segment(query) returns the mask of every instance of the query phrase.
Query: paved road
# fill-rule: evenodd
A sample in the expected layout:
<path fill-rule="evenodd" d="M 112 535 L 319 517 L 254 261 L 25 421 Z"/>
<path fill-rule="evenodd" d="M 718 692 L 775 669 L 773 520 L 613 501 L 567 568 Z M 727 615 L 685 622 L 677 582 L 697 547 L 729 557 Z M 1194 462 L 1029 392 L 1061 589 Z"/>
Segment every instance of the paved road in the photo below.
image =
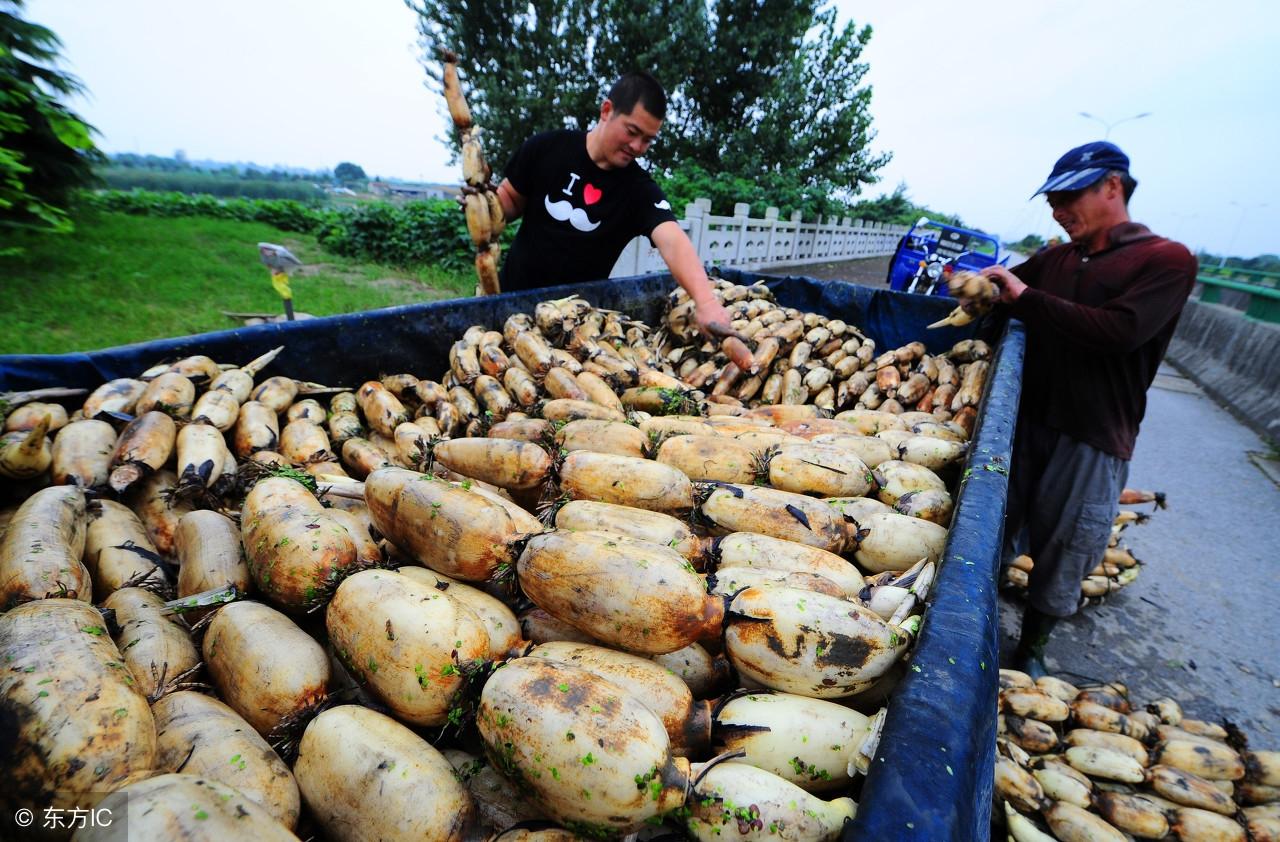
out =
<path fill-rule="evenodd" d="M 848 261 L 812 264 L 804 264 L 786 267 L 772 267 L 761 271 L 765 274 L 774 275 L 799 275 L 828 280 L 844 280 L 875 287 L 887 287 L 887 275 L 891 257 L 879 257 Z M 1014 266 L 1026 259 L 1024 255 L 1016 252 L 1010 252 L 1009 266 Z"/>
<path fill-rule="evenodd" d="M 762 271 L 764 275 L 797 275 L 826 280 L 844 280 L 875 287 L 885 287 L 890 258 L 885 257 L 828 263 L 807 264 L 785 267 L 771 267 Z"/>
<path fill-rule="evenodd" d="M 1246 731 L 1258 748 L 1280 749 L 1280 550 L 1280 470 L 1273 461 L 1270 476 L 1249 455 L 1269 453 L 1268 445 L 1171 368 L 1165 365 L 1149 394 L 1149 406 L 1130 469 L 1129 486 L 1167 492 L 1170 509 L 1156 512 L 1147 524 L 1129 528 L 1123 539 L 1145 564 L 1136 583 L 1060 625 L 1047 650 L 1052 669 L 1105 680 L 1124 680 L 1135 700 L 1146 701 L 1166 695 L 1178 700 L 1190 716 L 1211 720 L 1230 719 Z M 767 274 L 795 274 L 884 286 L 887 258 L 768 269 Z M 1001 597 L 1001 654 L 1010 655 L 1016 643 L 1022 603 Z"/>
<path fill-rule="evenodd" d="M 1129 487 L 1166 491 L 1169 510 L 1157 511 L 1148 523 L 1128 529 L 1123 535 L 1136 556 L 1146 562 L 1136 583 L 1061 624 L 1047 648 L 1050 668 L 1128 684 L 1133 699 L 1144 701 L 1167 695 L 1177 700 L 1192 717 L 1215 720 L 1226 718 L 1241 726 L 1259 748 L 1280 749 L 1280 631 L 1275 602 L 1280 596 L 1276 543 L 1280 536 L 1280 488 L 1248 455 L 1268 452 L 1263 441 L 1166 365 L 1149 394 L 1149 406 L 1131 465 Z M 1010 654 L 1015 644 L 1022 603 L 1002 602 L 1002 652 Z"/>

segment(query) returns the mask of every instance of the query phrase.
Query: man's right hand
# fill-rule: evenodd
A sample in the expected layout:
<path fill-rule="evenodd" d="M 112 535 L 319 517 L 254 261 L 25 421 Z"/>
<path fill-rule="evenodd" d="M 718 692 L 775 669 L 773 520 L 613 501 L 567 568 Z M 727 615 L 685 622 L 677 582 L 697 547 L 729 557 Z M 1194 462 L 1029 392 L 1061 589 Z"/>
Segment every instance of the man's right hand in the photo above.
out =
<path fill-rule="evenodd" d="M 722 348 L 734 364 L 743 372 L 750 372 L 754 366 L 754 359 L 743 337 L 731 328 L 729 313 L 716 298 L 710 297 L 695 307 L 695 317 L 702 333 L 722 344 Z M 738 342 L 723 342 L 730 337 L 738 340 Z"/>
<path fill-rule="evenodd" d="M 1006 268 L 998 265 L 982 268 L 979 274 L 996 282 L 1000 289 L 999 301 L 1006 304 L 1013 303 L 1027 288 L 1026 284 Z"/>

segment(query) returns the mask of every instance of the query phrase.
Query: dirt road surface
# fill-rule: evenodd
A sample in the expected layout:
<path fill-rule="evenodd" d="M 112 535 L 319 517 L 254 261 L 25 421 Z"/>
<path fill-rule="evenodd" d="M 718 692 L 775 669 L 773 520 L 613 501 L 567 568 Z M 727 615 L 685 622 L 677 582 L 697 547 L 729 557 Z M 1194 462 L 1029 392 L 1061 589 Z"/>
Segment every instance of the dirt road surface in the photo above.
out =
<path fill-rule="evenodd" d="M 890 258 L 885 257 L 829 263 L 806 264 L 783 267 L 773 267 L 761 271 L 765 275 L 799 275 L 825 280 L 844 280 L 864 285 L 883 288 L 887 287 L 886 281 Z"/>

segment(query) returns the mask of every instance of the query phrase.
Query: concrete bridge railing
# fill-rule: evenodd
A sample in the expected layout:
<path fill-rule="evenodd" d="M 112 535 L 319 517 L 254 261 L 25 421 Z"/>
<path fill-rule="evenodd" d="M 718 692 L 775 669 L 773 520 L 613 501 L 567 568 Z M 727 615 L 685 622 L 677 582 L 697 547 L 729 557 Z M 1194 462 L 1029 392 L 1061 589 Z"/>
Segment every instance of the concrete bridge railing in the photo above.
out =
<path fill-rule="evenodd" d="M 848 217 L 824 219 L 811 223 L 802 222 L 798 211 L 788 219 L 781 219 L 777 208 L 767 208 L 763 219 L 749 217 L 749 204 L 738 203 L 732 216 L 711 215 L 709 199 L 699 199 L 685 207 L 685 219 L 678 221 L 692 241 L 702 262 L 748 269 L 763 269 L 767 267 L 848 260 L 892 255 L 908 227 L 855 220 Z M 666 270 L 665 262 L 645 237 L 638 237 L 627 245 L 611 273 L 611 278 Z"/>
<path fill-rule="evenodd" d="M 1194 380 L 1213 398 L 1274 445 L 1280 443 L 1280 324 L 1247 317 L 1237 309 L 1192 298 L 1187 303 L 1167 355 L 1170 362 Z"/>

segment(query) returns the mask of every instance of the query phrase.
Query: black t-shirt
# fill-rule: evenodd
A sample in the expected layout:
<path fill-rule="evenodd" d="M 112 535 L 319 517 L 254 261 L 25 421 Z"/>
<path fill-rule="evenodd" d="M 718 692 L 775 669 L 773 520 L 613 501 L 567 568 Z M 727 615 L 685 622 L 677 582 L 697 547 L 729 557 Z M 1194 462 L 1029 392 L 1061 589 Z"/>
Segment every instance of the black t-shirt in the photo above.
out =
<path fill-rule="evenodd" d="M 524 143 L 512 158 L 503 175 L 527 202 L 515 241 L 507 253 L 500 277 L 503 292 L 606 279 L 624 248 L 635 236 L 648 235 L 661 223 L 676 220 L 663 193 L 645 171 L 634 161 L 624 168 L 600 169 L 587 153 L 586 132 L 566 130 L 537 134 Z"/>

